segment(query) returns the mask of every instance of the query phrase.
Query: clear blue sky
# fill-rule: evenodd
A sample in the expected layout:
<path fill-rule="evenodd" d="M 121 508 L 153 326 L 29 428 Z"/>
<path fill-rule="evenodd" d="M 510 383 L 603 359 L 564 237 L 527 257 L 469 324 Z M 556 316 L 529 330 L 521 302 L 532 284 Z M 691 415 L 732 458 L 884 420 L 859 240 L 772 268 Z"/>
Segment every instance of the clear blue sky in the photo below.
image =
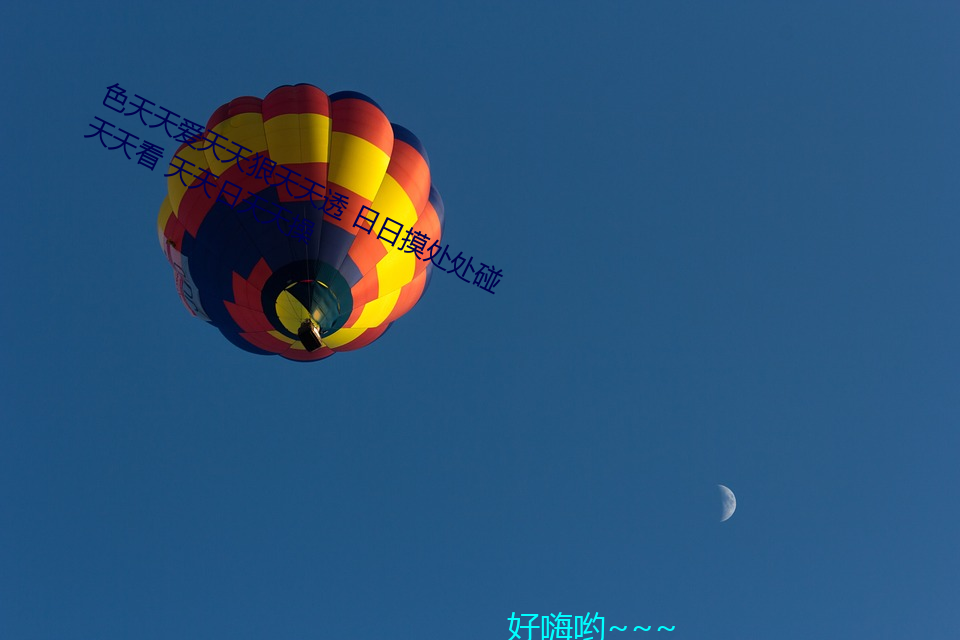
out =
<path fill-rule="evenodd" d="M 510 613 L 601 613 L 610 639 L 645 637 L 635 626 L 676 626 L 668 637 L 717 639 L 956 638 L 960 632 L 959 393 L 960 149 L 960 6 L 953 2 L 681 2 L 669 1 L 571 3 L 209 3 L 6 3 L 1 10 L 4 231 L 0 236 L 4 294 L 0 431 L 0 640 L 177 640 L 450 638 L 508 640 Z M 202 123 L 223 102 L 297 82 L 366 93 L 422 140 L 446 206 L 445 242 L 504 271 L 495 296 L 438 272 L 424 299 L 373 346 L 308 365 L 245 353 L 184 311 L 155 234 L 164 178 L 84 137 L 112 83 Z M 717 482 L 737 492 L 738 511 L 719 524 Z"/>

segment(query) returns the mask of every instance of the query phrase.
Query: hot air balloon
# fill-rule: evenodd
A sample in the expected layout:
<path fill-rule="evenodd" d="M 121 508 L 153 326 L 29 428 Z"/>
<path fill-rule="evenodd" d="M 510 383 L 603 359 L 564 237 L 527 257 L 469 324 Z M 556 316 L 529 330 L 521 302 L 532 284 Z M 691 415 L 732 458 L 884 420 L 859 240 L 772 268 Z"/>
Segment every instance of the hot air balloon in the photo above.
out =
<path fill-rule="evenodd" d="M 418 139 L 409 130 L 390 122 L 376 102 L 357 92 L 326 94 L 314 85 L 302 84 L 274 89 L 263 99 L 242 96 L 218 108 L 210 118 L 204 135 L 180 146 L 168 171 L 168 192 L 159 210 L 158 229 L 161 246 L 173 269 L 178 293 L 190 313 L 214 325 L 230 342 L 252 353 L 279 356 L 298 361 L 312 361 L 369 345 L 417 303 L 427 286 L 433 265 L 425 248 L 440 242 L 443 223 L 443 203 L 432 183 L 427 155 Z"/>

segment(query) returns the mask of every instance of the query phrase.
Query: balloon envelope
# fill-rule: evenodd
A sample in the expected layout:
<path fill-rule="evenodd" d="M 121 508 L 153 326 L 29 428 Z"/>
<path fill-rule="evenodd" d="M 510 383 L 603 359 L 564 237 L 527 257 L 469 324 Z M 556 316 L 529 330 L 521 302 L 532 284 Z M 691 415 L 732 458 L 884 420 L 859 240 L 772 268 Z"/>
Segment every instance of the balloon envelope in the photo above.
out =
<path fill-rule="evenodd" d="M 418 139 L 409 130 L 391 123 L 373 100 L 354 91 L 328 95 L 312 85 L 280 86 L 264 98 L 240 97 L 220 107 L 209 119 L 204 137 L 181 145 L 168 171 L 168 191 L 158 215 L 160 244 L 174 271 L 177 290 L 189 313 L 216 326 L 229 341 L 250 352 L 309 362 L 368 345 L 415 305 L 426 288 L 433 265 L 429 258 L 431 245 L 442 246 L 443 204 L 432 184 L 427 156 Z"/>

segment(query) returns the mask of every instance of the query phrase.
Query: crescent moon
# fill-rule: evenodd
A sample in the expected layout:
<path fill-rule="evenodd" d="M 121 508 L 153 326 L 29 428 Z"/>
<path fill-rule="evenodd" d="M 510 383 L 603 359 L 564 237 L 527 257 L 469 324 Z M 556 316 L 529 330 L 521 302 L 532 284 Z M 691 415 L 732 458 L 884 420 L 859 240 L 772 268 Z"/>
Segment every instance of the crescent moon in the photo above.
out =
<path fill-rule="evenodd" d="M 720 520 L 722 522 L 727 520 L 734 514 L 736 507 L 736 498 L 733 492 L 727 487 L 723 485 L 717 485 L 721 495 L 722 508 L 722 512 Z"/>

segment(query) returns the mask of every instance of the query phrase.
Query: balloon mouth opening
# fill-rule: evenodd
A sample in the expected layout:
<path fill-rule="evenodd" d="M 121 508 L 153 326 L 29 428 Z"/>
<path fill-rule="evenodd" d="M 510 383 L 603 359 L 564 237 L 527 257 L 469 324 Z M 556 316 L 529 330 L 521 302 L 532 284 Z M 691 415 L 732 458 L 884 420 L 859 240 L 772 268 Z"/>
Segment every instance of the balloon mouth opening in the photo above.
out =
<path fill-rule="evenodd" d="M 308 352 L 312 352 L 320 349 L 323 345 L 321 339 L 320 329 L 311 319 L 304 319 L 298 330 L 298 338 Z"/>
<path fill-rule="evenodd" d="M 295 262 L 280 268 L 270 276 L 261 291 L 261 303 L 267 320 L 277 332 L 283 336 L 282 340 L 301 352 L 314 352 L 320 349 L 331 349 L 327 341 L 346 324 L 353 311 L 353 302 L 350 286 L 342 275 L 333 266 L 318 260 L 309 259 Z"/>

